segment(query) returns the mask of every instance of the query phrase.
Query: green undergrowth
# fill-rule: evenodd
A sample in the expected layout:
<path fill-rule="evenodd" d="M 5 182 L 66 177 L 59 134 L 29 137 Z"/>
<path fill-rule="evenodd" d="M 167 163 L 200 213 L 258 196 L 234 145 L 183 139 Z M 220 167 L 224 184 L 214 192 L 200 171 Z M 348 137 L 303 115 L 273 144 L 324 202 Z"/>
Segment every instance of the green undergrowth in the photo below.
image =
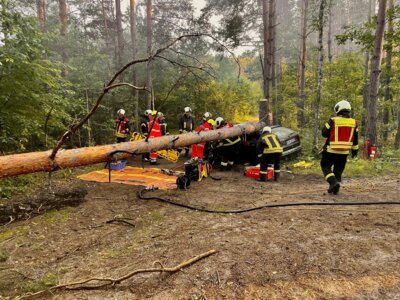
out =
<path fill-rule="evenodd" d="M 21 287 L 24 293 L 34 293 L 49 288 L 58 284 L 58 278 L 57 274 L 52 272 L 48 272 L 42 277 L 35 280 L 26 281 L 21 284 Z"/>
<path fill-rule="evenodd" d="M 393 175 L 400 174 L 400 159 L 393 157 L 382 157 L 376 160 L 364 160 L 359 158 L 353 159 L 349 158 L 347 162 L 346 167 L 344 173 L 345 176 L 358 176 L 363 177 Z M 311 163 L 312 165 L 306 168 L 298 167 L 297 168 L 292 165 L 298 161 L 287 163 L 286 166 L 291 170 L 296 173 L 305 174 L 317 174 L 321 175 L 322 173 L 320 166 L 320 160 L 314 159 L 305 159 L 306 163 Z"/>
<path fill-rule="evenodd" d="M 0 199 L 6 199 L 16 194 L 27 194 L 32 191 L 40 188 L 47 187 L 49 183 L 49 173 L 40 172 L 42 173 L 37 173 L 18 176 L 0 179 Z M 53 185 L 59 183 L 61 184 L 73 180 L 78 176 L 85 173 L 100 169 L 103 164 L 95 164 L 97 165 L 88 166 L 72 169 L 65 169 L 57 171 L 52 173 L 51 179 Z"/>

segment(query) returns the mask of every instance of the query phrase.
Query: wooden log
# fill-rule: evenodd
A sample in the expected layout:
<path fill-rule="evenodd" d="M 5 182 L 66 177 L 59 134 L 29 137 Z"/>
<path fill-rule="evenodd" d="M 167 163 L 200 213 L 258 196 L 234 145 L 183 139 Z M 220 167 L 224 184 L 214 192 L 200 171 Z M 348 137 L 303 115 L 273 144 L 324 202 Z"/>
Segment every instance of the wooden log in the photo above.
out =
<path fill-rule="evenodd" d="M 114 151 L 125 151 L 137 154 L 141 154 L 164 149 L 171 149 L 178 148 L 206 141 L 215 141 L 251 133 L 262 128 L 266 124 L 262 122 L 257 123 L 251 122 L 247 122 L 235 126 L 231 128 L 225 128 L 197 133 L 193 132 L 179 135 L 171 135 L 150 139 L 146 141 L 127 142 L 123 143 L 80 148 L 69 150 L 60 150 L 57 154 L 54 160 L 50 159 L 51 151 L 35 152 L 3 156 L 0 156 L 0 178 L 20 175 L 38 172 L 48 172 L 58 169 L 71 168 L 99 163 L 109 161 L 109 154 Z M 131 155 L 127 153 L 122 153 L 114 156 L 119 159 L 124 159 Z"/>

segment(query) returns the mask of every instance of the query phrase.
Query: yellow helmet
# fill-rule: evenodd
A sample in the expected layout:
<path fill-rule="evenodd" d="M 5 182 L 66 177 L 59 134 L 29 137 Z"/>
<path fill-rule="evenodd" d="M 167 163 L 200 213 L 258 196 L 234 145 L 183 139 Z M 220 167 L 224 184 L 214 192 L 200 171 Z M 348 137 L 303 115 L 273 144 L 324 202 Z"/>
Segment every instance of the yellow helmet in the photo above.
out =
<path fill-rule="evenodd" d="M 209 119 L 208 121 L 207 119 L 207 123 L 208 123 L 213 127 L 217 126 L 216 125 L 216 123 L 213 119 Z"/>
<path fill-rule="evenodd" d="M 157 112 L 156 110 L 153 110 L 151 114 L 152 116 L 156 116 Z"/>

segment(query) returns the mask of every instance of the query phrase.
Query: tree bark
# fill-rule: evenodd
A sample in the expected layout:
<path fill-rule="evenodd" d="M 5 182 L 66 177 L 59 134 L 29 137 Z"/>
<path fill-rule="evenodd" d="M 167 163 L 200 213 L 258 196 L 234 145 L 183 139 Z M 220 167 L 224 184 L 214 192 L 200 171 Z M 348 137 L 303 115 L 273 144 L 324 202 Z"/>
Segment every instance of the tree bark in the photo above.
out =
<path fill-rule="evenodd" d="M 115 0 L 116 17 L 116 21 L 117 41 L 117 67 L 120 68 L 123 64 L 123 59 L 124 43 L 123 39 L 122 20 L 121 5 L 120 0 Z"/>
<path fill-rule="evenodd" d="M 301 24 L 300 53 L 298 65 L 298 86 L 297 117 L 297 122 L 299 127 L 302 128 L 305 126 L 304 108 L 305 108 L 305 80 L 306 58 L 306 54 L 307 26 L 308 4 L 308 0 L 302 0 L 302 11 Z"/>
<path fill-rule="evenodd" d="M 152 0 L 147 0 L 147 25 L 146 29 L 147 43 L 147 55 L 151 57 L 152 47 L 153 30 L 152 13 Z M 151 91 L 151 93 L 147 93 L 146 95 L 147 103 L 147 109 L 152 109 L 154 108 L 153 103 L 153 96 L 152 75 L 152 62 L 150 59 L 147 64 L 146 86 L 147 89 Z"/>
<path fill-rule="evenodd" d="M 142 141 L 128 142 L 116 144 L 82 148 L 70 150 L 62 150 L 58 152 L 54 160 L 50 159 L 51 150 L 47 151 L 20 154 L 4 156 L 0 156 L 0 178 L 38 172 L 47 172 L 59 169 L 70 168 L 94 164 L 109 161 L 109 154 L 114 151 L 126 151 L 137 154 L 141 154 L 164 149 L 178 148 L 201 142 L 221 140 L 254 132 L 265 126 L 264 122 L 255 123 L 249 121 L 230 128 L 225 128 L 217 130 L 205 131 L 198 133 L 190 133 L 178 135 L 171 135 L 150 139 L 147 141 Z M 113 156 L 118 159 L 128 158 L 132 155 L 127 153 L 123 153 Z"/>
<path fill-rule="evenodd" d="M 67 4 L 66 0 L 59 0 L 59 18 L 61 26 L 60 30 L 60 34 L 62 38 L 61 54 L 62 58 L 62 63 L 65 64 L 67 63 L 68 59 L 65 46 L 67 41 L 66 42 L 67 32 L 67 25 L 68 21 L 67 12 Z M 64 78 L 67 74 L 67 72 L 65 66 L 62 69 L 62 75 Z"/>
<path fill-rule="evenodd" d="M 276 0 L 270 0 L 269 7 L 269 36 L 270 34 L 269 43 L 269 47 L 271 78 L 271 85 L 273 93 L 273 100 L 272 98 L 273 106 L 273 119 L 275 124 L 279 123 L 278 107 L 277 90 L 276 65 L 277 59 L 276 51 L 277 53 L 276 44 L 276 28 L 277 24 L 276 11 Z"/>
<path fill-rule="evenodd" d="M 369 101 L 369 72 L 370 54 L 368 50 L 366 50 L 364 54 L 364 76 L 363 97 L 363 107 L 366 113 L 368 105 Z M 371 18 L 372 12 L 372 0 L 369 0 L 368 15 L 368 22 Z M 361 123 L 362 124 L 361 129 L 363 131 L 365 130 L 366 120 L 366 114 L 363 114 L 362 120 Z"/>
<path fill-rule="evenodd" d="M 45 0 L 37 0 L 37 13 L 39 24 L 40 30 L 43 32 L 45 32 L 45 28 L 46 12 Z"/>
<path fill-rule="evenodd" d="M 332 15 L 332 11 L 331 7 L 329 7 L 328 24 L 328 40 L 327 44 L 328 48 L 328 59 L 329 63 L 332 63 L 333 58 L 332 49 Z"/>
<path fill-rule="evenodd" d="M 375 33 L 375 38 L 373 54 L 371 61 L 370 87 L 369 94 L 369 100 L 367 112 L 366 127 L 366 138 L 370 139 L 371 143 L 377 144 L 377 100 L 378 94 L 379 80 L 381 72 L 381 58 L 383 42 L 383 37 L 385 25 L 385 18 L 386 14 L 387 0 L 381 0 L 379 4 L 379 8 L 377 18 L 377 25 Z"/>
<path fill-rule="evenodd" d="M 318 153 L 319 128 L 320 126 L 320 106 L 322 89 L 323 69 L 324 52 L 323 41 L 324 17 L 326 6 L 326 0 L 321 0 L 318 13 L 318 71 L 317 88 L 316 97 L 314 105 L 314 118 L 313 141 L 313 145 L 312 149 L 314 154 Z"/>
<path fill-rule="evenodd" d="M 391 86 L 392 66 L 392 49 L 393 51 L 392 41 L 389 42 L 391 43 L 387 43 L 386 60 L 386 68 L 384 83 L 384 98 L 385 102 L 383 114 L 383 137 L 384 141 L 387 141 L 389 132 L 389 127 L 388 129 L 390 116 L 389 114 L 390 110 L 390 106 L 392 99 L 391 89 L 390 84 Z M 388 22 L 388 34 L 391 38 L 394 33 L 393 20 L 393 16 L 394 0 L 389 0 L 389 4 L 388 8 L 390 11 Z"/>
<path fill-rule="evenodd" d="M 269 32 L 268 23 L 269 25 L 268 16 L 268 0 L 262 0 L 263 12 L 262 14 L 263 18 L 263 47 L 264 51 L 263 66 L 263 89 L 264 99 L 261 99 L 259 103 L 259 120 L 266 120 L 268 126 L 269 124 L 268 120 L 269 109 L 270 95 L 270 91 L 269 87 L 270 83 L 270 75 L 269 48 Z"/>
<path fill-rule="evenodd" d="M 130 27 L 132 50 L 132 60 L 136 60 L 137 55 L 136 34 L 136 26 L 135 5 L 135 0 L 130 0 Z M 134 108 L 135 128 L 136 132 L 139 132 L 139 91 L 137 90 L 133 90 L 132 92 L 133 96 Z M 137 76 L 136 71 L 137 70 L 133 69 L 132 76 L 132 81 L 134 86 L 137 86 Z"/>
<path fill-rule="evenodd" d="M 104 37 L 106 48 L 106 52 L 111 58 L 113 55 L 113 51 L 111 48 L 110 38 L 109 21 L 107 14 L 106 6 L 105 4 L 105 0 L 101 0 L 102 16 L 103 20 L 104 32 Z M 110 75 L 111 73 L 111 66 L 109 60 L 107 60 L 108 71 Z"/>

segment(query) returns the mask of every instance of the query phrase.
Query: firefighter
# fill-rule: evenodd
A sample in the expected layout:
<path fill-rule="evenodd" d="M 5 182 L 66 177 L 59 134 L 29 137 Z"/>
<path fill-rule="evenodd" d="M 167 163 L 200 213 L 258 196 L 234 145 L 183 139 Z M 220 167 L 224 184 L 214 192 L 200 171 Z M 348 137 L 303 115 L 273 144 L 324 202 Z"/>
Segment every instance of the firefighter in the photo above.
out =
<path fill-rule="evenodd" d="M 158 119 L 157 111 L 152 111 L 152 113 L 150 115 L 150 119 L 148 127 L 149 137 L 149 138 L 153 138 L 160 137 L 161 135 L 161 128 Z M 150 155 L 150 164 L 153 165 L 158 165 L 157 159 L 158 155 L 157 152 L 151 152 Z"/>
<path fill-rule="evenodd" d="M 234 160 L 238 152 L 241 140 L 239 136 L 236 137 L 225 139 L 216 144 L 215 148 L 221 160 L 220 165 L 220 171 L 230 170 L 234 164 Z M 216 129 L 220 129 L 225 127 L 230 128 L 234 126 L 230 123 L 227 123 L 222 117 L 218 117 L 215 121 L 216 125 Z"/>
<path fill-rule="evenodd" d="M 195 123 L 194 119 L 192 115 L 192 110 L 190 107 L 186 107 L 184 108 L 184 112 L 181 116 L 179 122 L 179 133 L 185 133 L 193 131 L 195 128 Z M 187 157 L 189 152 L 189 147 L 187 146 L 183 149 L 185 149 L 185 157 Z"/>
<path fill-rule="evenodd" d="M 147 138 L 148 132 L 150 117 L 152 110 L 148 109 L 147 109 L 142 116 L 140 127 L 141 134 Z M 151 161 L 150 160 L 150 154 L 148 153 L 142 155 L 142 161 L 147 162 Z"/>
<path fill-rule="evenodd" d="M 342 178 L 342 174 L 345 168 L 348 154 L 351 152 L 353 159 L 357 156 L 359 147 L 358 144 L 358 128 L 356 120 L 350 117 L 351 109 L 350 103 L 346 100 L 342 100 L 334 106 L 334 112 L 336 113 L 336 117 L 331 117 L 322 130 L 322 136 L 326 138 L 326 142 L 323 149 L 321 163 L 321 168 L 326 179 L 329 184 L 328 193 L 338 194 L 340 187 L 340 183 Z"/>
<path fill-rule="evenodd" d="M 125 117 L 125 110 L 123 109 L 119 109 L 117 112 L 118 116 L 116 122 L 116 130 L 115 134 L 117 138 L 117 143 L 125 142 L 128 135 L 130 131 L 130 126 L 128 118 Z"/>
<path fill-rule="evenodd" d="M 206 131 L 213 130 L 215 125 L 215 120 L 211 119 L 212 117 L 211 113 L 207 112 L 203 115 L 203 123 L 194 130 L 198 133 L 202 131 Z M 197 158 L 202 159 L 204 158 L 204 152 L 206 148 L 206 142 L 200 142 L 202 143 L 194 144 L 192 146 L 192 153 L 191 158 L 199 157 Z"/>
<path fill-rule="evenodd" d="M 283 150 L 281 146 L 280 142 L 276 135 L 271 132 L 271 127 L 265 126 L 262 130 L 262 134 L 257 142 L 256 148 L 258 155 L 260 159 L 260 181 L 264 182 L 267 181 L 268 168 L 269 164 L 273 163 L 274 167 L 274 180 L 277 181 L 280 175 L 280 161 Z"/>
<path fill-rule="evenodd" d="M 167 135 L 169 135 L 168 126 L 166 125 L 168 125 L 166 121 L 165 116 L 162 112 L 159 112 L 158 115 L 158 119 L 160 124 L 161 130 L 161 134 L 162 136 Z"/>

